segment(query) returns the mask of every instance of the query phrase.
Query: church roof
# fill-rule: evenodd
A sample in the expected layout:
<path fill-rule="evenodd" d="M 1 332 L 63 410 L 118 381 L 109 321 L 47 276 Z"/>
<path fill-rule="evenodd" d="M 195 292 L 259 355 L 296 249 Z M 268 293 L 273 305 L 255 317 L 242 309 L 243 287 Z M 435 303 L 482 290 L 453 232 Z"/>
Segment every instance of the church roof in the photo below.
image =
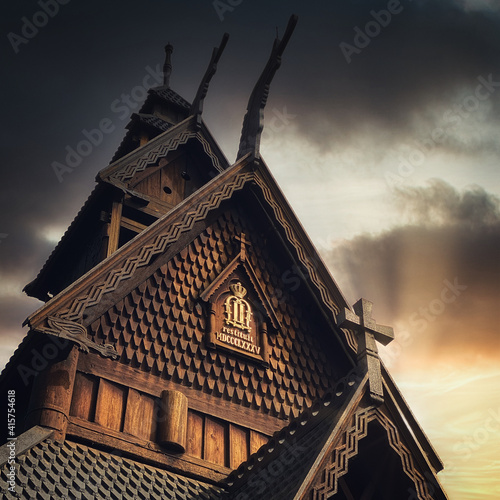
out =
<path fill-rule="evenodd" d="M 8 476 L 9 466 L 8 462 L 0 464 L 0 487 L 4 493 L 3 498 L 38 498 L 42 499 L 61 498 L 72 498 L 84 500 L 103 499 L 149 499 L 162 500 L 166 498 L 174 500 L 211 500 L 220 499 L 223 492 L 221 487 L 141 463 L 122 456 L 116 452 L 107 452 L 67 440 L 63 442 L 52 441 L 49 437 L 18 454 L 16 458 L 16 478 L 15 495 L 8 491 Z M 33 428 L 26 432 L 34 435 L 34 431 L 52 433 L 40 428 Z"/>
<path fill-rule="evenodd" d="M 143 124 L 153 127 L 157 130 L 155 135 L 166 130 L 176 124 L 168 121 L 154 114 L 155 103 L 177 110 L 183 118 L 187 117 L 191 106 L 189 102 L 169 87 L 165 86 L 155 87 L 148 90 L 148 96 L 138 113 L 132 114 L 130 121 L 126 127 L 128 129 L 110 163 L 112 163 L 124 156 L 138 147 L 137 141 L 133 140 L 137 127 Z"/>
<path fill-rule="evenodd" d="M 421 498 L 428 500 L 446 500 L 447 497 L 435 475 L 443 468 L 441 463 L 427 439 L 417 435 L 420 429 L 412 422 L 404 421 L 398 413 L 402 410 L 397 406 L 398 392 L 388 379 L 388 373 L 384 372 L 386 382 L 386 399 L 383 405 L 378 407 L 366 402 L 368 375 L 362 376 L 357 367 L 339 381 L 334 390 L 324 395 L 281 430 L 274 433 L 272 438 L 227 477 L 226 482 L 231 498 L 238 499 L 257 498 L 264 491 L 269 498 L 289 499 L 310 498 L 312 489 L 316 487 L 316 498 L 327 498 L 338 490 L 338 480 L 349 472 L 349 461 L 358 455 L 359 442 L 368 435 L 368 424 L 376 420 L 385 429 L 390 447 L 398 454 L 402 469 Z M 321 472 L 329 461 L 334 467 L 321 476 Z M 322 496 L 322 489 L 327 489 L 328 495 Z"/>

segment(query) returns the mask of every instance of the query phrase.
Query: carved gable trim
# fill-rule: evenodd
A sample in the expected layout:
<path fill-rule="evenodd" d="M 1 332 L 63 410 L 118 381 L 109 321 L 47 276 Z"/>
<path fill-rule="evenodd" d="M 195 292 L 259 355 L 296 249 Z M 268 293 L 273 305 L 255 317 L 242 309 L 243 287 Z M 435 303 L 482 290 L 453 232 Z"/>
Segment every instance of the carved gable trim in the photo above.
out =
<path fill-rule="evenodd" d="M 253 171 L 245 171 L 247 158 L 245 158 L 212 180 L 215 186 L 210 183 L 201 189 L 191 206 L 186 208 L 183 204 L 148 228 L 141 235 L 141 244 L 129 244 L 121 249 L 93 270 L 94 282 L 88 280 L 90 273 L 70 285 L 71 291 L 67 289 L 26 320 L 33 328 L 38 329 L 48 315 L 55 316 L 72 321 L 81 321 L 86 310 L 98 304 L 106 294 L 112 293 L 123 282 L 131 278 L 138 270 L 147 266 L 181 236 L 191 230 L 196 223 L 204 220 L 209 213 L 219 207 L 222 202 L 231 198 L 235 192 L 243 189 L 251 181 L 261 190 L 265 200 L 272 209 L 276 219 L 285 231 L 286 237 L 296 250 L 298 259 L 307 270 L 311 281 L 318 290 L 322 301 L 331 312 L 334 323 L 339 309 L 333 295 L 338 294 L 342 305 L 347 305 L 337 287 L 332 293 L 326 281 L 334 279 L 323 275 L 327 273 L 321 260 L 314 261 L 316 253 L 310 257 L 309 244 L 305 245 L 301 234 L 297 233 L 292 213 L 288 214 L 285 210 L 287 201 L 278 200 L 273 192 L 274 181 L 266 173 L 266 168 L 263 163 Z M 347 344 L 356 352 L 356 340 L 352 331 L 343 330 L 346 337 Z M 274 327 L 279 326 L 270 307 L 266 309 Z M 57 305 L 57 300 L 73 296 L 64 308 Z M 248 276 L 252 275 L 251 268 L 247 267 Z M 262 300 L 266 307 L 269 301 Z M 129 256 L 124 259 L 123 254 Z"/>
<path fill-rule="evenodd" d="M 109 357 L 114 359 L 118 358 L 118 354 L 115 348 L 112 344 L 108 344 L 100 345 L 87 338 L 87 329 L 79 323 L 56 317 L 48 317 L 47 322 L 48 326 L 37 328 L 40 332 L 74 342 L 82 352 L 88 353 L 90 349 L 97 352 L 104 357 Z"/>
<path fill-rule="evenodd" d="M 377 421 L 386 431 L 390 447 L 400 456 L 402 469 L 415 485 L 416 498 L 420 500 L 433 500 L 424 476 L 418 470 L 410 450 L 403 443 L 397 427 L 381 408 L 369 407 L 367 408 L 359 408 L 351 418 L 349 425 L 336 446 L 330 453 L 326 462 L 317 474 L 316 479 L 305 497 L 317 500 L 324 500 L 331 497 L 337 493 L 339 478 L 348 473 L 349 460 L 357 455 L 359 441 L 368 435 L 368 424 L 373 421 Z"/>

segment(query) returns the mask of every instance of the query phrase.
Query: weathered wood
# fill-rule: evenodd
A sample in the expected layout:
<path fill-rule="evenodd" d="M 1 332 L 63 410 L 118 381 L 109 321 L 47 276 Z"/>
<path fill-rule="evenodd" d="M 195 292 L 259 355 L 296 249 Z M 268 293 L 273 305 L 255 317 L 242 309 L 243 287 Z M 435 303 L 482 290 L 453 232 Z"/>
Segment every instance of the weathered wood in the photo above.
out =
<path fill-rule="evenodd" d="M 205 418 L 205 442 L 204 459 L 211 462 L 221 465 L 226 466 L 226 453 L 225 444 L 227 441 L 226 435 L 227 431 L 227 425 L 219 420 L 208 417 Z"/>
<path fill-rule="evenodd" d="M 229 430 L 229 465 L 231 469 L 235 469 L 249 457 L 249 431 L 239 426 L 231 424 Z"/>
<path fill-rule="evenodd" d="M 123 429 L 123 432 L 136 436 L 143 439 L 153 441 L 155 437 L 156 425 L 155 427 L 156 420 L 154 417 L 155 400 L 151 397 L 141 393 L 133 389 L 129 389 L 127 399 Z"/>
<path fill-rule="evenodd" d="M 187 475 L 211 483 L 218 483 L 224 480 L 231 471 L 229 468 L 214 463 L 209 464 L 203 460 L 184 454 L 180 459 L 178 455 L 171 455 L 158 445 L 132 436 L 109 429 L 105 434 L 99 425 L 79 419 L 71 416 L 68 426 L 68 435 L 80 438 L 92 444 L 97 442 L 104 446 L 121 452 L 142 462 L 147 462 L 155 466 L 165 467 L 181 471 Z"/>
<path fill-rule="evenodd" d="M 96 375 L 110 381 L 122 384 L 155 397 L 160 397 L 162 390 L 167 389 L 179 390 L 189 398 L 189 408 L 236 424 L 244 422 L 246 427 L 268 436 L 282 429 L 286 421 L 271 416 L 258 413 L 242 406 L 238 406 L 213 396 L 208 395 L 189 387 L 181 386 L 171 381 L 167 381 L 141 371 L 101 357 L 92 353 L 81 357 L 78 364 L 78 370 L 84 373 Z"/>
<path fill-rule="evenodd" d="M 122 216 L 121 219 L 121 226 L 134 232 L 139 233 L 141 232 L 149 226 L 145 225 L 126 217 Z"/>
<path fill-rule="evenodd" d="M 166 448 L 175 451 L 185 452 L 186 448 L 187 428 L 188 401 L 186 396 L 181 392 L 174 390 L 164 390 L 161 395 L 159 416 L 157 426 L 158 442 Z"/>
<path fill-rule="evenodd" d="M 108 233 L 107 256 L 108 257 L 118 249 L 119 241 L 120 227 L 120 223 L 122 208 L 122 203 L 118 201 L 114 201 L 112 205 L 111 220 L 109 224 Z"/>
<path fill-rule="evenodd" d="M 157 166 L 150 166 L 143 171 L 138 173 L 130 180 L 129 185 L 130 188 L 135 190 L 138 185 L 148 177 L 149 177 L 155 173 L 176 160 L 181 156 L 187 154 L 183 148 L 172 151 L 169 152 L 166 158 L 160 159 Z"/>
<path fill-rule="evenodd" d="M 72 396 L 79 352 L 77 346 L 65 348 L 57 354 L 57 359 L 35 378 L 33 385 L 26 421 L 26 428 L 36 425 L 50 428 L 55 430 L 54 439 L 64 439 L 70 412 Z"/>
<path fill-rule="evenodd" d="M 196 411 L 188 410 L 187 439 L 186 453 L 193 456 L 201 459 L 203 456 L 204 424 L 204 416 Z"/>
<path fill-rule="evenodd" d="M 101 379 L 99 385 L 96 408 L 95 415 L 95 422 L 102 426 L 119 431 L 122 430 L 123 420 L 125 405 L 125 400 L 127 389 L 123 386 L 108 382 L 105 380 Z"/>
<path fill-rule="evenodd" d="M 269 441 L 269 437 L 263 434 L 251 430 L 250 433 L 250 440 L 249 444 L 250 450 L 250 454 L 252 454 L 259 450 L 261 446 L 265 444 Z"/>
<path fill-rule="evenodd" d="M 75 380 L 73 394 L 70 411 L 70 415 L 90 421 L 94 420 L 96 400 L 97 396 L 98 380 L 96 377 L 78 372 L 77 371 Z"/>

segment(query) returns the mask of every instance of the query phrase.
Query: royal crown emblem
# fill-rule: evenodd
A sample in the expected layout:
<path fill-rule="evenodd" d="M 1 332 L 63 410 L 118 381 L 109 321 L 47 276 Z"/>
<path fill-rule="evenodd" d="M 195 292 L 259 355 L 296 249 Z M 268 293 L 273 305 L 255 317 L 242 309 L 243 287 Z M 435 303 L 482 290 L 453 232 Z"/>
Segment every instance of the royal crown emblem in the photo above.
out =
<path fill-rule="evenodd" d="M 233 295 L 239 298 L 243 298 L 246 295 L 247 291 L 242 285 L 239 281 L 238 283 L 230 285 L 229 287 Z"/>

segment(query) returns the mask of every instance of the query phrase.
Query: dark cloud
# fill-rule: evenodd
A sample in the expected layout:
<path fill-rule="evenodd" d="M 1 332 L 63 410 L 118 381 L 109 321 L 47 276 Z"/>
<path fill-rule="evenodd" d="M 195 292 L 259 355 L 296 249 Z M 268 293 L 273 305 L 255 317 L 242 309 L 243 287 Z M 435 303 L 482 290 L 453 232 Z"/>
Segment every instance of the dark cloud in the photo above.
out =
<path fill-rule="evenodd" d="M 353 302 L 361 296 L 376 301 L 377 320 L 401 324 L 411 334 L 420 338 L 422 348 L 429 349 L 428 357 L 457 354 L 471 356 L 483 355 L 488 357 L 500 355 L 500 331 L 497 318 L 500 301 L 500 262 L 498 256 L 500 245 L 500 203 L 498 198 L 478 186 L 459 192 L 444 182 L 435 180 L 428 187 L 397 189 L 395 195 L 397 206 L 405 210 L 414 222 L 377 235 L 364 235 L 345 242 L 330 252 L 327 258 L 333 273 Z"/>

